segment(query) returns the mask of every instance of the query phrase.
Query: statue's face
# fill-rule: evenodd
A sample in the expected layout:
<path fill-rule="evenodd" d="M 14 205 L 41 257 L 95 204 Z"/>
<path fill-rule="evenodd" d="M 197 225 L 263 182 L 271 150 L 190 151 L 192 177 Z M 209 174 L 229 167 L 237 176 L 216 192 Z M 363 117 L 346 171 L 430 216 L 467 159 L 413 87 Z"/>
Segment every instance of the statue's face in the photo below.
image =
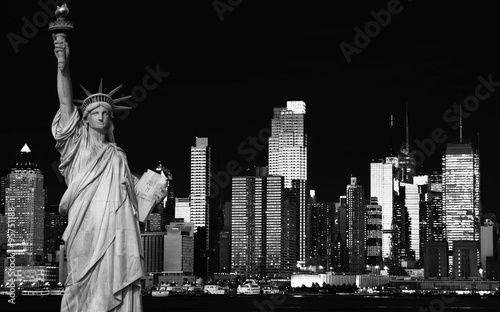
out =
<path fill-rule="evenodd" d="M 87 117 L 87 121 L 89 125 L 89 127 L 95 130 L 100 132 L 108 129 L 109 125 L 109 113 L 107 109 L 101 106 L 99 106 L 94 109 L 88 113 Z"/>

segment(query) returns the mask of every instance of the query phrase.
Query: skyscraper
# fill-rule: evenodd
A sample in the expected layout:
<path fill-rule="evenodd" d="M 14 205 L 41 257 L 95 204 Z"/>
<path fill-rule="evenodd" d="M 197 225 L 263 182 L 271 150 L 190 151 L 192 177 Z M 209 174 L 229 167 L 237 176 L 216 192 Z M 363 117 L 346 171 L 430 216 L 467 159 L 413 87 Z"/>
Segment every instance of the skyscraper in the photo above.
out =
<path fill-rule="evenodd" d="M 429 175 L 429 180 L 430 186 L 429 193 L 431 204 L 431 223 L 429 223 L 432 230 L 431 235 L 432 241 L 446 241 L 445 232 L 445 217 L 443 209 L 443 183 L 442 174 L 438 173 L 434 173 Z"/>
<path fill-rule="evenodd" d="M 365 233 L 365 205 L 364 190 L 363 186 L 358 184 L 356 177 L 351 177 L 350 182 L 347 186 L 346 192 L 347 204 L 348 232 L 347 230 L 347 246 L 349 253 L 349 272 L 357 274 L 362 274 L 365 269 L 365 252 L 366 248 Z"/>
<path fill-rule="evenodd" d="M 472 143 L 448 143 L 442 158 L 443 186 L 443 207 L 446 223 L 446 239 L 448 242 L 448 249 L 452 252 L 455 241 L 479 241 L 480 233 L 480 218 L 481 214 L 480 197 L 480 186 L 479 155 L 478 151 L 473 149 Z"/>
<path fill-rule="evenodd" d="M 370 197 L 377 197 L 378 203 L 382 208 L 382 258 L 385 259 L 390 256 L 391 242 L 391 236 L 393 216 L 394 194 L 394 166 L 392 162 L 387 162 L 383 159 L 376 162 L 372 162 L 370 165 Z"/>
<path fill-rule="evenodd" d="M 346 195 L 341 195 L 338 202 L 335 202 L 335 215 L 334 238 L 334 270 L 337 272 L 347 272 L 349 265 L 349 257 L 347 247 L 347 204 Z"/>
<path fill-rule="evenodd" d="M 335 207 L 334 203 L 316 202 L 311 202 L 311 236 L 310 249 L 311 265 L 315 266 L 319 268 L 320 266 L 327 270 L 333 269 L 335 264 L 334 260 L 335 234 Z"/>
<path fill-rule="evenodd" d="M 292 187 L 292 180 L 307 180 L 307 136 L 305 133 L 305 124 L 306 104 L 302 101 L 287 101 L 287 106 L 274 108 L 274 115 L 272 120 L 271 135 L 269 139 L 269 175 L 285 176 L 285 187 L 288 188 Z"/>
<path fill-rule="evenodd" d="M 208 138 L 202 137 L 196 137 L 196 145 L 191 147 L 191 161 L 190 184 L 190 222 L 194 224 L 194 246 L 195 250 L 194 261 L 194 274 L 200 276 L 208 276 L 208 253 L 210 248 L 209 243 L 209 219 L 211 170 L 211 150 L 208 144 Z"/>
<path fill-rule="evenodd" d="M 287 101 L 286 107 L 278 107 L 273 110 L 274 115 L 271 124 L 271 135 L 269 138 L 269 175 L 280 176 L 284 176 L 284 184 L 285 188 L 290 189 L 292 197 L 295 202 L 290 204 L 296 207 L 297 211 L 298 243 L 297 250 L 300 263 L 304 264 L 308 258 L 307 254 L 308 250 L 308 220 L 309 218 L 307 209 L 309 196 L 307 180 L 307 151 L 308 143 L 307 136 L 305 132 L 305 122 L 306 104 L 302 101 Z"/>
<path fill-rule="evenodd" d="M 8 245 L 7 254 L 14 254 L 17 265 L 29 265 L 31 266 L 39 264 L 43 261 L 44 243 L 44 228 L 45 200 L 44 177 L 43 173 L 31 159 L 31 149 L 25 144 L 21 150 L 19 158 L 7 176 L 7 186 L 5 190 L 5 210 L 8 224 L 14 224 L 15 228 L 9 227 L 15 232 L 15 238 Z"/>
<path fill-rule="evenodd" d="M 175 211 L 174 216 L 176 221 L 177 220 L 183 219 L 183 222 L 191 222 L 190 219 L 190 202 L 189 198 L 181 198 L 175 197 Z"/>
<path fill-rule="evenodd" d="M 231 265 L 232 271 L 245 276 L 254 278 L 261 277 L 265 274 L 264 270 L 265 264 L 265 240 L 266 238 L 264 217 L 266 204 L 265 199 L 266 186 L 263 177 L 235 176 L 232 179 L 231 213 L 232 217 L 231 222 Z"/>
<path fill-rule="evenodd" d="M 370 203 L 366 207 L 366 261 L 367 265 L 374 266 L 382 267 L 382 209 L 381 205 L 378 205 L 378 201 L 376 197 L 370 198 Z"/>
<path fill-rule="evenodd" d="M 59 214 L 58 210 L 59 206 L 58 204 L 54 205 L 49 205 L 45 207 L 44 234 L 45 234 L 44 241 L 44 254 L 47 258 L 46 260 L 51 263 L 59 262 L 59 256 L 60 246 L 64 244 L 62 237 L 67 226 L 68 222 L 68 216 Z"/>
<path fill-rule="evenodd" d="M 442 206 L 442 175 L 436 172 L 429 174 L 423 174 L 414 177 L 414 182 L 418 187 L 420 211 L 419 213 L 420 233 L 419 237 L 420 243 L 420 259 L 425 259 L 425 246 L 426 242 L 445 241 L 444 232 L 444 216 Z"/>
<path fill-rule="evenodd" d="M 234 176 L 232 180 L 231 221 L 231 263 L 232 271 L 246 276 L 259 277 L 289 277 L 295 268 L 296 262 L 296 225 L 295 214 L 291 208 L 284 200 L 284 176 Z"/>
<path fill-rule="evenodd" d="M 195 223 L 195 234 L 198 227 L 203 227 L 208 226 L 208 215 L 209 203 L 210 189 L 211 151 L 208 145 L 208 138 L 204 138 L 196 137 L 196 145 L 191 147 L 191 161 L 190 184 L 190 222 Z"/>
<path fill-rule="evenodd" d="M 404 195 L 404 204 L 406 208 L 406 213 L 408 214 L 409 238 L 408 246 L 412 254 L 408 254 L 406 260 L 416 260 L 420 259 L 420 203 L 419 188 L 416 182 L 412 183 L 400 182 L 400 189 L 404 187 L 404 194 L 398 194 L 400 195 Z"/>

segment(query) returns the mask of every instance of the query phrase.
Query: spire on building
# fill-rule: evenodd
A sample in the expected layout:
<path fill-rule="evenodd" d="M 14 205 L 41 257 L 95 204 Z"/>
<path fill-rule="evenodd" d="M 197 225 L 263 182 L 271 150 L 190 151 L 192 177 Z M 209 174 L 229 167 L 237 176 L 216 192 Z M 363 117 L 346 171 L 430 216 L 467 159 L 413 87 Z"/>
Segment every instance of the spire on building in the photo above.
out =
<path fill-rule="evenodd" d="M 408 108 L 408 103 L 406 103 L 406 107 L 405 128 L 405 140 L 402 144 L 400 151 L 401 153 L 405 155 L 409 155 L 410 153 L 409 133 L 409 127 Z"/>
<path fill-rule="evenodd" d="M 462 105 L 460 104 L 459 114 L 460 116 L 460 120 L 459 133 L 460 143 L 462 143 L 463 128 L 462 127 Z"/>
<path fill-rule="evenodd" d="M 390 143 L 389 150 L 389 155 L 391 156 L 395 155 L 393 153 L 393 114 L 391 114 L 390 117 L 390 130 L 389 137 L 390 135 L 390 140 L 389 145 Z"/>
<path fill-rule="evenodd" d="M 26 143 L 25 143 L 22 149 L 21 148 L 21 152 L 30 153 L 31 151 Z"/>
<path fill-rule="evenodd" d="M 31 151 L 27 144 L 24 144 L 24 145 L 20 151 L 20 155 L 12 169 L 38 169 L 38 165 L 32 161 L 31 156 Z"/>

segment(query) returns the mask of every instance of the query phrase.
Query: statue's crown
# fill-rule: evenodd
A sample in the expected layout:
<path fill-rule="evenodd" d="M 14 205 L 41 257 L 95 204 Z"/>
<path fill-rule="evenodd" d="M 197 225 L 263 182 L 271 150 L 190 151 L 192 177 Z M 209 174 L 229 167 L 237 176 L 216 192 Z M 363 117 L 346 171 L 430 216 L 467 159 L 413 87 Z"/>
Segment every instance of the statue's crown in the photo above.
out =
<path fill-rule="evenodd" d="M 112 98 L 112 96 L 121 86 L 121 85 L 112 90 L 110 93 L 106 94 L 102 92 L 102 79 L 101 79 L 99 88 L 98 92 L 93 94 L 91 93 L 81 85 L 80 85 L 83 90 L 88 97 L 83 100 L 74 100 L 74 102 L 81 103 L 79 107 L 84 114 L 89 106 L 93 109 L 93 104 L 97 104 L 101 103 L 106 105 L 104 106 L 108 106 L 111 112 L 124 110 L 132 108 L 128 106 L 118 106 L 115 104 L 132 96 L 127 96 L 115 99 Z"/>

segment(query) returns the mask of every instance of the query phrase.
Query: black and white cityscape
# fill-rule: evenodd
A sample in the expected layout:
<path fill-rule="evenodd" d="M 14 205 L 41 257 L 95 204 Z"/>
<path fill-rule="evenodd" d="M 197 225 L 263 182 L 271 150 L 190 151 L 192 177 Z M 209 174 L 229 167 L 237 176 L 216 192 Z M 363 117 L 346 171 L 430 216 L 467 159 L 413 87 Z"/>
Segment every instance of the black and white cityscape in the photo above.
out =
<path fill-rule="evenodd" d="M 116 96 L 131 96 L 121 103 L 131 108 L 113 116 L 116 144 L 125 151 L 131 172 L 140 176 L 149 169 L 169 179 L 168 194 L 140 224 L 145 274 L 141 285 L 148 296 L 161 287 L 188 285 L 205 292 L 206 284 L 235 294 L 246 281 L 256 281 L 260 290 L 278 288 L 281 294 L 299 289 L 356 286 L 348 291 L 370 294 L 386 287 L 394 293 L 439 292 L 498 294 L 500 282 L 499 206 L 495 196 L 499 186 L 497 157 L 500 84 L 497 36 L 498 22 L 492 5 L 484 3 L 436 3 L 421 1 L 363 1 L 329 5 L 319 1 L 296 3 L 223 0 L 158 4 L 147 1 L 139 3 L 43 0 L 6 3 L 3 25 L 4 108 L 0 124 L 0 283 L 7 294 L 13 286 L 17 293 L 47 290 L 63 292 L 68 272 L 63 235 L 69 220 L 59 212 L 59 204 L 67 188 L 51 128 L 58 105 L 53 39 L 47 28 L 57 6 L 67 2 L 75 30 L 67 37 L 71 47 L 71 67 L 74 99 L 85 99 L 86 90 L 96 92 L 101 82 L 106 93 L 122 85 Z"/>

